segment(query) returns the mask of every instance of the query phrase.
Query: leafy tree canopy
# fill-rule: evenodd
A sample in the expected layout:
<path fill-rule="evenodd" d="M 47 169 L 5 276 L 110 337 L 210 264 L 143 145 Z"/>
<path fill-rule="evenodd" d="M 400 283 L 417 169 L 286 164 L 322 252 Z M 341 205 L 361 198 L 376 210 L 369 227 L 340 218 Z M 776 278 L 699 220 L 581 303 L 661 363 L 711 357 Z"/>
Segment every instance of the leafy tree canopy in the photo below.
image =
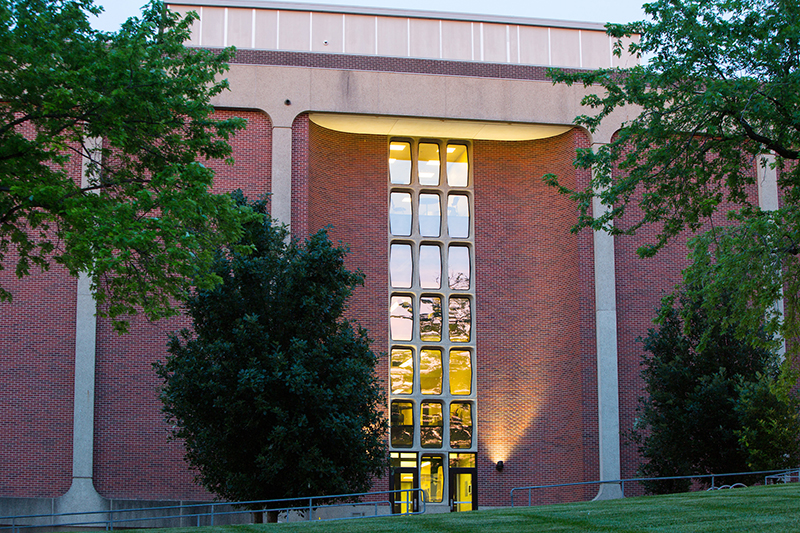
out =
<path fill-rule="evenodd" d="M 800 459 L 800 421 L 797 398 L 792 391 L 797 375 L 787 361 L 782 362 L 768 350 L 737 339 L 724 325 L 709 321 L 702 293 L 689 287 L 677 297 L 665 298 L 657 320 L 658 327 L 650 329 L 644 341 L 643 377 L 645 382 L 645 397 L 641 400 L 637 420 L 632 435 L 645 462 L 639 468 L 640 476 L 659 477 L 754 471 L 795 467 Z M 689 489 L 689 480 L 645 481 L 646 488 L 652 492 L 671 492 Z M 753 334 L 764 336 L 763 330 Z"/>
<path fill-rule="evenodd" d="M 213 173 L 200 162 L 207 158 L 228 158 L 232 152 L 227 140 L 243 123 L 242 119 L 212 120 L 209 99 L 228 86 L 217 77 L 226 70 L 231 49 L 218 54 L 184 47 L 194 15 L 182 19 L 155 0 L 146 6 L 140 18 L 129 19 L 116 34 L 92 30 L 87 17 L 100 11 L 90 0 L 0 0 L 0 239 L 0 268 L 14 267 L 19 278 L 30 274 L 32 266 L 46 270 L 52 262 L 63 265 L 72 274 L 89 273 L 101 311 L 113 317 L 142 310 L 151 319 L 174 313 L 170 299 L 186 290 L 191 280 L 204 287 L 219 281 L 212 275 L 203 275 L 219 242 L 236 241 L 245 212 L 236 208 L 229 197 L 210 194 Z M 76 167 L 85 158 L 89 180 L 81 184 Z M 10 292 L 0 286 L 0 301 L 12 298 Z"/>
<path fill-rule="evenodd" d="M 610 144 L 579 152 L 576 165 L 595 169 L 590 186 L 584 191 L 568 191 L 578 202 L 581 214 L 576 228 L 606 229 L 613 234 L 632 233 L 647 223 L 658 225 L 658 237 L 638 250 L 644 257 L 656 253 L 669 240 L 687 230 L 697 232 L 721 209 L 736 223 L 699 235 L 693 243 L 694 265 L 686 278 L 707 288 L 706 307 L 716 321 L 730 319 L 716 314 L 723 296 L 734 300 L 731 312 L 741 318 L 738 335 L 754 332 L 767 314 L 767 340 L 783 326 L 786 337 L 799 334 L 797 319 L 800 239 L 800 99 L 800 4 L 795 0 L 659 0 L 643 6 L 651 21 L 606 26 L 609 34 L 618 39 L 616 53 L 621 54 L 623 38 L 635 38 L 627 50 L 647 60 L 644 64 L 625 69 L 604 69 L 581 73 L 552 72 L 555 82 L 580 83 L 600 89 L 582 102 L 595 111 L 575 120 L 592 131 L 621 106 L 635 106 L 642 112 L 623 126 Z M 756 166 L 769 164 L 764 155 L 773 154 L 783 204 L 777 211 L 765 212 L 751 202 Z M 772 306 L 784 290 L 787 301 L 787 321 Z M 592 216 L 592 198 L 598 197 L 609 211 Z M 558 185 L 556 176 L 545 176 L 551 183 Z M 641 209 L 631 212 L 631 204 Z M 624 225 L 618 222 L 626 214 Z"/>
<path fill-rule="evenodd" d="M 212 270 L 224 281 L 213 289 L 198 289 L 186 303 L 195 330 L 170 339 L 168 360 L 155 366 L 165 384 L 161 397 L 175 436 L 185 442 L 188 462 L 199 472 L 198 479 L 211 492 L 233 501 L 271 499 L 364 492 L 370 488 L 373 477 L 383 475 L 386 465 L 386 421 L 382 412 L 383 393 L 373 373 L 376 359 L 365 331 L 341 316 L 353 287 L 362 283 L 363 275 L 344 268 L 345 248 L 333 246 L 323 229 L 301 245 L 287 239 L 286 228 L 272 224 L 263 201 L 252 206 L 263 217 L 245 224 L 241 242 L 254 250 L 248 255 L 229 248 L 218 252 Z"/>

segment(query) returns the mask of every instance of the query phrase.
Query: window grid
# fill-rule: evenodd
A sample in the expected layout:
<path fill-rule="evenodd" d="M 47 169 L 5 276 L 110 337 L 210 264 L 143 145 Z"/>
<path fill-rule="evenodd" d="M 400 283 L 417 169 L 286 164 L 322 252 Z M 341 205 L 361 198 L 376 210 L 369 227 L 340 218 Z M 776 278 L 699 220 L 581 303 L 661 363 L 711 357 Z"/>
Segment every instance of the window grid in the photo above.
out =
<path fill-rule="evenodd" d="M 477 450 L 476 403 L 474 217 L 471 147 L 467 142 L 408 138 L 391 140 L 389 144 L 390 173 L 387 200 L 390 206 L 389 249 L 394 253 L 402 244 L 411 248 L 411 271 L 396 267 L 390 254 L 390 337 L 391 353 L 413 353 L 412 365 L 406 356 L 391 357 L 389 401 L 413 406 L 413 443 L 390 442 L 391 450 L 425 452 L 473 452 Z M 439 402 L 442 407 L 442 445 L 431 447 L 430 428 L 422 423 L 430 417 L 430 406 Z M 452 418 L 455 412 L 463 413 L 465 404 L 471 413 L 471 439 L 464 439 L 463 421 Z M 411 340 L 407 340 L 407 327 L 397 330 L 408 315 L 394 310 L 400 301 L 412 310 Z M 439 256 L 438 284 L 430 266 Z M 451 253 L 455 274 L 468 270 L 457 280 L 451 281 Z M 451 340 L 451 329 L 461 333 L 458 340 Z M 427 162 L 438 151 L 440 163 Z M 451 349 L 458 366 L 451 370 Z M 396 386 L 391 376 L 404 380 Z M 438 184 L 432 171 L 438 167 Z M 456 161 L 448 161 L 448 154 L 454 154 Z M 441 337 L 436 340 L 437 321 Z M 420 165 L 420 148 L 423 148 L 423 161 Z M 430 356 L 439 351 L 439 361 Z M 463 321 L 468 311 L 468 321 L 465 328 Z M 437 297 L 439 306 L 430 305 Z M 407 255 L 408 248 L 403 247 L 402 255 Z M 427 333 L 423 341 L 423 326 Z M 429 265 L 419 263 L 428 259 Z"/>

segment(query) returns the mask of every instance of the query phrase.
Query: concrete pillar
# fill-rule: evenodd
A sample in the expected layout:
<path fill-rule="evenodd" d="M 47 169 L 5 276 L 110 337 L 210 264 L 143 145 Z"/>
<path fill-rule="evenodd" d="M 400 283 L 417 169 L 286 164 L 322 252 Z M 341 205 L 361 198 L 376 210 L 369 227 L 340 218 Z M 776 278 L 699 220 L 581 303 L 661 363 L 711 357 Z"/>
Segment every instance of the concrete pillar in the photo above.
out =
<path fill-rule="evenodd" d="M 599 448 L 599 470 L 600 480 L 616 480 L 621 478 L 618 369 L 614 239 L 607 231 L 594 231 L 594 262 L 595 284 L 596 327 Z M 621 498 L 623 495 L 619 484 L 600 485 L 596 500 Z M 599 199 L 594 198 L 593 211 L 595 218 L 608 210 L 608 206 L 602 205 Z M 597 149 L 600 145 L 594 144 L 593 149 Z"/>
<path fill-rule="evenodd" d="M 96 304 L 91 288 L 91 279 L 85 272 L 78 276 L 77 288 L 74 389 L 72 484 L 67 493 L 56 500 L 54 512 L 63 513 L 108 510 L 108 502 L 98 494 L 93 485 L 94 400 L 95 390 L 96 330 Z M 82 162 L 82 187 L 88 187 L 90 179 L 90 159 L 85 155 Z M 94 138 L 86 141 L 87 149 L 96 154 L 101 145 L 102 139 Z M 75 517 L 64 517 L 65 522 L 71 522 Z M 90 519 L 97 520 L 102 519 L 99 515 Z"/>
<path fill-rule="evenodd" d="M 759 207 L 764 211 L 776 211 L 779 207 L 777 177 L 777 170 L 774 166 L 775 162 L 775 156 L 771 154 L 764 154 L 757 163 L 757 180 Z M 784 314 L 784 301 L 782 297 L 775 302 L 775 308 L 782 317 Z M 785 339 L 781 339 L 782 343 L 779 352 L 783 356 L 786 352 L 786 344 Z"/>
<path fill-rule="evenodd" d="M 75 378 L 74 393 L 73 434 L 73 463 L 72 484 L 67 493 L 56 500 L 55 513 L 63 513 L 108 510 L 108 502 L 98 494 L 93 485 L 94 396 L 95 390 L 96 304 L 90 287 L 91 281 L 87 274 L 80 273 L 78 280 L 76 319 Z M 65 522 L 73 521 L 74 517 L 64 517 Z M 91 519 L 101 519 L 99 516 Z"/>
<path fill-rule="evenodd" d="M 777 169 L 773 167 L 775 160 L 774 155 L 766 154 L 759 159 L 757 166 L 757 178 L 759 207 L 765 211 L 774 211 L 778 209 Z"/>
<path fill-rule="evenodd" d="M 272 143 L 271 212 L 271 216 L 279 222 L 290 226 L 291 222 L 292 208 L 291 204 L 292 196 L 292 126 L 279 126 L 275 125 L 272 130 Z"/>

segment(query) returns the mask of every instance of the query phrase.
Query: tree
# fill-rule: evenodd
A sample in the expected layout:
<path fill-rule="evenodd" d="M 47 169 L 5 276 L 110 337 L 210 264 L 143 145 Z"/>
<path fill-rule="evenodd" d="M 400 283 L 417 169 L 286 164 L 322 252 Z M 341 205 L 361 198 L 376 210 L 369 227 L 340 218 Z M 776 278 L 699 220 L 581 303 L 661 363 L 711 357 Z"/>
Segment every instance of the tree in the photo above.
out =
<path fill-rule="evenodd" d="M 92 30 L 87 17 L 100 11 L 90 0 L 0 0 L 0 240 L 0 268 L 13 267 L 20 278 L 30 274 L 32 266 L 47 270 L 51 263 L 62 264 L 71 275 L 88 272 L 101 313 L 114 317 L 142 310 L 151 320 L 176 312 L 171 299 L 184 293 L 192 282 L 206 288 L 219 280 L 205 274 L 218 243 L 236 241 L 245 212 L 238 209 L 228 197 L 210 193 L 213 172 L 201 164 L 202 159 L 230 157 L 229 137 L 244 124 L 240 119 L 212 120 L 209 99 L 227 88 L 227 83 L 218 79 L 233 51 L 212 52 L 185 48 L 194 14 L 182 19 L 155 0 L 146 6 L 140 19 L 130 18 L 116 34 Z M 79 163 L 86 157 L 89 180 L 81 184 L 67 167 Z M 0 301 L 12 299 L 11 293 L 0 286 Z M 126 322 L 117 321 L 117 327 L 124 330 Z"/>
<path fill-rule="evenodd" d="M 633 233 L 647 223 L 658 225 L 658 237 L 638 250 L 643 257 L 655 254 L 667 241 L 686 231 L 699 232 L 717 210 L 726 211 L 733 224 L 698 235 L 691 243 L 694 263 L 687 273 L 688 282 L 703 284 L 708 318 L 728 324 L 735 315 L 740 335 L 756 331 L 763 322 L 770 341 L 779 330 L 789 339 L 800 333 L 798 317 L 800 230 L 800 94 L 800 4 L 794 0 L 658 0 L 643 7 L 652 20 L 622 25 L 607 25 L 608 34 L 618 39 L 615 53 L 622 53 L 622 38 L 640 36 L 640 41 L 629 45 L 629 52 L 647 59 L 645 64 L 626 69 L 606 69 L 577 73 L 551 72 L 555 82 L 581 83 L 601 90 L 583 100 L 596 113 L 576 118 L 577 123 L 593 130 L 620 106 L 637 106 L 642 112 L 623 126 L 610 144 L 578 152 L 577 166 L 595 169 L 590 186 L 582 191 L 561 190 L 577 199 L 581 215 L 576 228 L 605 229 L 615 235 Z M 767 212 L 750 203 L 747 188 L 755 184 L 755 165 L 777 166 L 782 204 L 777 211 Z M 598 197 L 609 211 L 593 215 L 592 198 Z M 787 317 L 784 321 L 773 303 L 785 296 Z M 641 216 L 633 215 L 628 208 L 632 203 L 641 208 Z M 550 183 L 559 186 L 556 176 L 545 176 Z M 717 314 L 719 310 L 731 311 L 729 317 Z M 774 164 L 763 156 L 774 154 Z M 732 299 L 723 307 L 722 297 Z M 614 225 L 625 216 L 626 223 Z"/>
<path fill-rule="evenodd" d="M 171 337 L 167 362 L 155 364 L 164 386 L 161 397 L 166 415 L 175 428 L 173 436 L 185 442 L 188 463 L 198 471 L 198 480 L 211 492 L 233 501 L 286 498 L 366 492 L 375 476 L 383 475 L 386 465 L 386 421 L 382 412 L 384 395 L 374 376 L 375 357 L 365 330 L 341 317 L 352 288 L 364 282 L 362 273 L 348 271 L 344 266 L 345 248 L 332 246 L 324 229 L 307 240 L 303 246 L 288 240 L 285 227 L 272 224 L 264 201 L 252 205 L 261 218 L 246 224 L 240 244 L 252 249 L 250 253 L 240 253 L 234 248 L 219 251 L 212 267 L 223 283 L 212 289 L 198 289 L 186 303 L 195 330 Z M 238 194 L 238 204 L 246 203 Z"/>
<path fill-rule="evenodd" d="M 797 374 L 765 348 L 757 347 L 738 339 L 727 326 L 709 320 L 703 300 L 703 291 L 689 287 L 677 297 L 671 296 L 664 299 L 657 320 L 658 327 L 649 330 L 644 342 L 643 376 L 645 384 L 645 397 L 641 399 L 632 438 L 645 461 L 638 469 L 642 477 L 659 477 L 754 471 L 795 467 L 800 459 L 798 401 L 791 389 Z M 689 479 L 643 482 L 649 492 L 663 493 L 688 490 Z M 763 336 L 763 331 L 752 334 Z"/>

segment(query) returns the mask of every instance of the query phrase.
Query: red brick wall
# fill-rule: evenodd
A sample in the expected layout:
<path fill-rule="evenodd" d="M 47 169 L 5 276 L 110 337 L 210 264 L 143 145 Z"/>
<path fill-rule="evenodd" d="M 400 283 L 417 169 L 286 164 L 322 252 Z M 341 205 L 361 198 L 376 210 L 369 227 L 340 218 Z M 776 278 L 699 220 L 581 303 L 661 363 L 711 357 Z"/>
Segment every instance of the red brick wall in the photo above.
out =
<path fill-rule="evenodd" d="M 164 421 L 158 396 L 161 383 L 152 369 L 152 362 L 166 358 L 167 333 L 192 325 L 187 317 L 177 317 L 154 324 L 141 319 L 133 320 L 130 334 L 120 336 L 113 332 L 109 319 L 98 319 L 97 346 L 94 470 L 95 487 L 101 495 L 111 498 L 154 499 L 211 499 L 210 495 L 194 483 L 193 476 L 183 460 L 183 446 L 178 442 L 168 442 L 168 427 Z M 238 116 L 248 119 L 247 129 L 238 133 L 231 141 L 235 163 L 233 167 L 221 161 L 210 161 L 205 164 L 216 171 L 215 192 L 226 192 L 241 188 L 250 199 L 269 193 L 271 184 L 271 124 L 267 116 L 259 112 L 220 110 L 215 115 L 220 118 Z"/>
<path fill-rule="evenodd" d="M 245 130 L 237 132 L 230 142 L 233 149 L 233 156 L 235 163 L 231 165 L 219 160 L 209 160 L 206 165 L 216 171 L 217 178 L 214 187 L 214 192 L 221 193 L 241 189 L 248 197 L 253 199 L 268 194 L 271 190 L 272 140 L 272 125 L 268 116 L 259 111 L 229 110 L 224 109 L 215 111 L 214 117 L 218 119 L 226 119 L 232 117 L 240 117 L 247 120 L 247 125 Z"/>
<path fill-rule="evenodd" d="M 481 505 L 508 505 L 511 487 L 590 480 L 596 477 L 596 440 L 588 434 L 596 430 L 596 398 L 594 361 L 593 296 L 591 258 L 578 256 L 592 249 L 584 234 L 578 237 L 569 233 L 576 214 L 575 205 L 540 180 L 547 172 L 557 173 L 565 186 L 576 185 L 576 172 L 572 166 L 576 147 L 587 146 L 587 136 L 576 130 L 557 137 L 529 142 L 502 142 L 476 141 L 474 147 L 477 340 L 478 375 L 478 423 L 480 498 Z M 583 488 L 535 493 L 535 502 L 582 498 Z M 497 460 L 504 460 L 505 470 L 499 474 L 494 467 Z"/>
<path fill-rule="evenodd" d="M 572 168 L 575 149 L 588 146 L 588 136 L 578 129 L 554 138 L 523 142 L 476 141 L 473 146 L 475 213 L 477 374 L 478 378 L 477 431 L 480 505 L 507 505 L 509 491 L 514 486 L 597 480 L 597 408 L 592 233 L 569 234 L 577 213 L 573 204 L 541 181 L 542 174 L 556 172 L 566 186 L 584 187 L 589 173 Z M 14 303 L 0 303 L 0 334 L 3 362 L 0 372 L 4 385 L 0 423 L 4 445 L 0 447 L 0 496 L 59 496 L 69 488 L 71 467 L 75 281 L 57 267 L 18 282 L 9 270 L 0 272 L 0 281 L 14 293 Z M 348 267 L 361 269 L 366 275 L 365 287 L 356 288 L 347 314 L 368 329 L 378 353 L 387 352 L 387 229 L 387 137 L 335 132 L 316 126 L 303 114 L 293 124 L 292 199 L 292 234 L 301 238 L 329 224 L 331 239 L 349 245 Z M 102 495 L 114 498 L 208 499 L 209 495 L 193 482 L 179 443 L 169 443 L 157 396 L 160 384 L 150 365 L 166 356 L 167 333 L 189 325 L 187 318 L 175 318 L 155 325 L 136 319 L 128 336 L 117 337 L 106 319 L 98 322 L 95 458 L 95 484 Z M 617 290 L 621 430 L 630 430 L 641 391 L 640 369 L 641 345 L 634 339 L 645 334 L 662 295 L 677 283 L 686 260 L 685 242 L 677 241 L 651 260 L 638 259 L 634 249 L 653 238 L 653 228 L 616 240 Z M 236 166 L 208 162 L 218 173 L 215 189 L 221 192 L 241 188 L 252 198 L 270 192 L 271 124 L 262 113 L 223 110 L 218 116 L 246 116 L 249 127 L 233 139 Z M 597 487 L 542 492 L 535 501 L 558 501 L 593 496 Z M 639 459 L 633 446 L 622 446 L 623 477 L 633 477 Z M 378 366 L 379 379 L 387 382 L 388 364 L 383 358 Z M 493 464 L 503 459 L 506 470 L 498 474 Z M 79 176 L 79 164 L 72 162 L 70 172 Z"/>
<path fill-rule="evenodd" d="M 587 173 L 577 175 L 572 165 L 575 149 L 589 144 L 586 135 L 578 131 L 547 140 L 527 142 L 475 142 L 474 147 L 476 230 L 476 316 L 478 392 L 479 497 L 481 505 L 507 505 L 510 488 L 528 484 L 591 480 L 597 477 L 597 432 L 593 269 L 590 232 L 575 236 L 568 233 L 576 214 L 574 205 L 540 181 L 547 171 L 566 176 L 564 184 L 587 183 Z M 388 348 L 387 333 L 387 140 L 384 136 L 354 135 L 327 130 L 310 123 L 309 130 L 308 231 L 332 224 L 331 237 L 350 245 L 349 265 L 366 272 L 366 287 L 357 290 L 350 303 L 351 314 L 369 329 L 376 350 L 383 352 Z M 574 489 L 548 494 L 550 500 L 579 499 L 593 490 Z M 388 363 L 381 360 L 379 376 L 386 383 Z M 495 472 L 494 463 L 503 458 L 507 466 L 502 474 Z M 302 194 L 303 181 L 295 178 L 295 198 Z M 293 219 L 294 228 L 303 223 L 302 216 Z M 295 151 L 295 166 L 305 154 Z"/>
<path fill-rule="evenodd" d="M 689 265 L 687 242 L 692 236 L 687 232 L 673 240 L 653 258 L 641 258 L 635 253 L 638 247 L 656 242 L 658 226 L 651 225 L 638 230 L 635 236 L 620 236 L 615 239 L 616 291 L 619 380 L 620 421 L 621 437 L 621 478 L 635 477 L 640 460 L 636 446 L 628 438 L 637 414 L 638 399 L 643 395 L 643 383 L 641 376 L 642 343 L 636 340 L 647 335 L 647 330 L 653 327 L 652 320 L 656 316 L 662 297 L 671 293 L 682 280 L 681 271 Z M 626 218 L 617 225 L 623 228 L 641 217 L 641 209 L 630 204 L 626 211 Z M 733 204 L 722 204 L 713 218 L 713 224 L 718 227 L 730 224 L 725 213 Z M 758 205 L 758 193 L 755 184 L 746 188 L 751 202 Z M 626 487 L 626 494 L 633 495 L 642 491 L 632 485 Z M 711 228 L 708 222 L 701 232 Z"/>
<path fill-rule="evenodd" d="M 599 479 L 599 445 L 597 371 L 596 312 L 594 249 L 594 234 L 588 230 L 583 230 L 577 234 L 579 262 L 578 264 L 580 288 L 579 294 L 582 372 L 582 395 L 584 481 L 594 481 Z M 572 131 L 574 149 L 591 147 L 588 135 L 581 131 Z M 591 178 L 591 171 L 577 170 L 575 174 L 575 185 L 579 190 L 587 187 Z M 594 485 L 584 487 L 584 499 L 591 499 L 597 494 L 599 487 Z"/>
<path fill-rule="evenodd" d="M 56 497 L 66 492 L 71 484 L 72 464 L 72 427 L 75 351 L 76 280 L 67 276 L 64 269 L 54 264 L 48 272 L 37 272 L 19 281 L 14 274 L 15 254 L 8 254 L 4 262 L 6 270 L 0 272 L 0 285 L 13 293 L 13 302 L 0 302 L 0 416 L 0 497 Z"/>
<path fill-rule="evenodd" d="M 374 351 L 384 356 L 388 348 L 388 278 L 388 194 L 388 139 L 382 136 L 349 134 L 328 130 L 311 123 L 309 137 L 308 218 L 308 233 L 314 232 L 330 224 L 329 235 L 333 242 L 340 241 L 351 249 L 346 261 L 348 268 L 361 270 L 365 275 L 365 285 L 356 289 L 349 301 L 348 317 L 355 319 L 368 330 Z M 378 365 L 378 378 L 388 385 L 388 361 L 383 357 Z"/>
<path fill-rule="evenodd" d="M 0 302 L 0 497 L 54 497 L 65 493 L 71 484 L 72 464 L 72 427 L 75 351 L 76 280 L 68 276 L 64 268 L 54 263 L 46 273 L 32 266 L 30 276 L 20 279 L 14 274 L 18 257 L 11 248 L 3 261 L 4 270 L 0 270 L 0 285 L 13 294 L 13 302 Z M 66 164 L 66 172 L 79 184 L 81 174 L 81 159 L 73 156 Z M 28 124 L 22 128 L 24 134 L 34 136 L 34 130 Z"/>
<path fill-rule="evenodd" d="M 291 226 L 293 235 L 299 238 L 303 238 L 309 235 L 309 167 L 310 163 L 309 144 L 309 127 L 310 123 L 308 114 L 301 114 L 295 118 L 292 128 L 292 157 Z"/>

